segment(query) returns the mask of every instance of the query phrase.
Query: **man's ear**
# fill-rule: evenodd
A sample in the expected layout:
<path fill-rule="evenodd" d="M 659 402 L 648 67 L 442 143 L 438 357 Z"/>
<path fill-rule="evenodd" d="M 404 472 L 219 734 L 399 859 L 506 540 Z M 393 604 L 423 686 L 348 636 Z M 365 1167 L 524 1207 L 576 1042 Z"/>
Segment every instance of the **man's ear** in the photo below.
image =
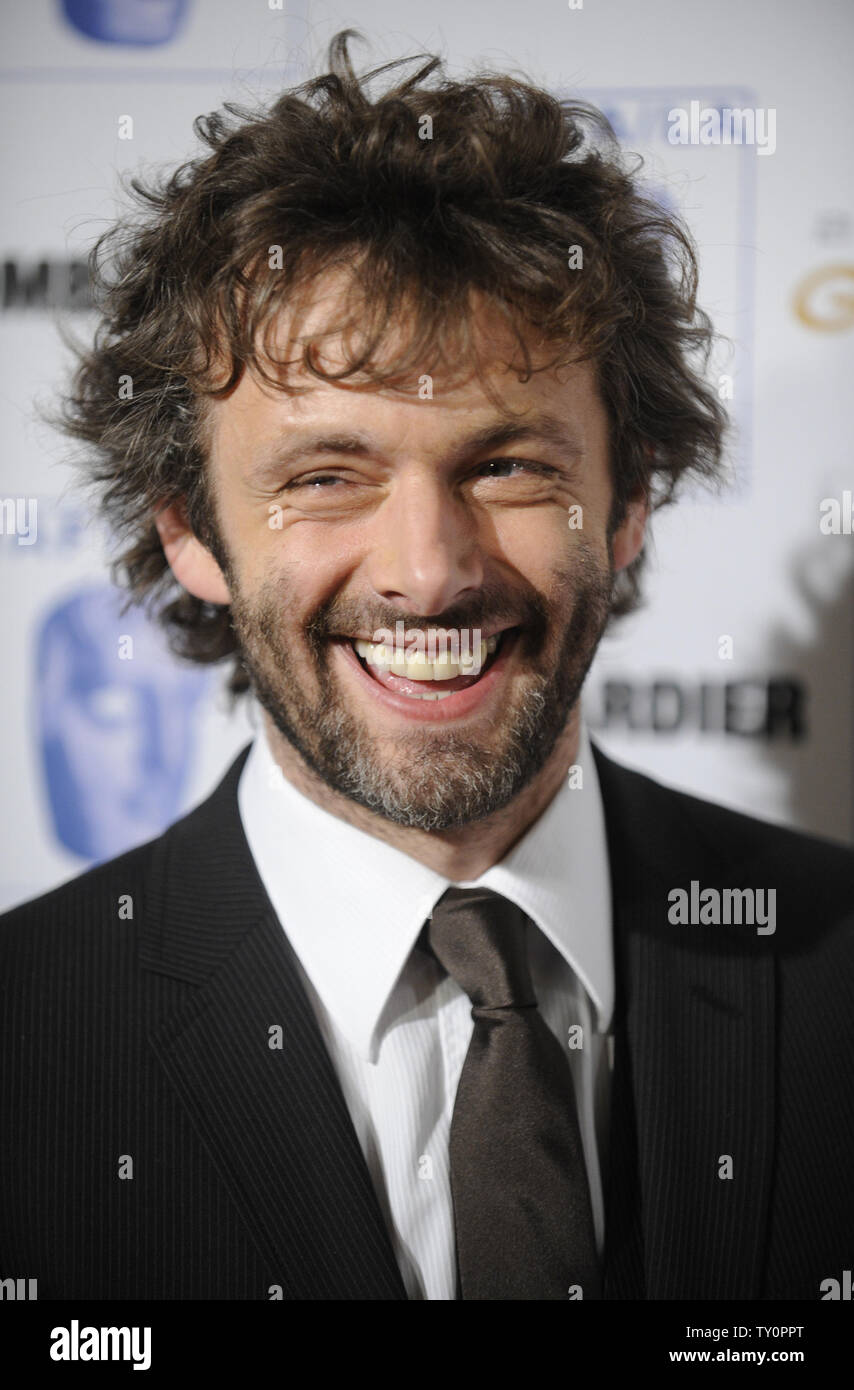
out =
<path fill-rule="evenodd" d="M 627 504 L 625 515 L 613 538 L 613 568 L 618 572 L 628 567 L 637 557 L 644 543 L 646 531 L 646 526 L 650 511 L 649 500 L 640 489 Z"/>
<path fill-rule="evenodd" d="M 177 581 L 193 596 L 216 605 L 230 605 L 231 595 L 221 568 L 212 554 L 199 540 L 189 526 L 183 506 L 177 502 L 164 507 L 156 513 L 154 520 L 167 561 Z"/>

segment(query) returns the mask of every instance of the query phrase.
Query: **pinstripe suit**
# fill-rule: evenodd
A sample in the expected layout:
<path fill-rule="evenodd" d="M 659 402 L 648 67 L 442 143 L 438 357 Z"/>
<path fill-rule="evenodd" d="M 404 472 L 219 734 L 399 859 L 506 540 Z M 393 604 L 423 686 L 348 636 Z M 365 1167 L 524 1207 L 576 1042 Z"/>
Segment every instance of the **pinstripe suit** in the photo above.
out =
<path fill-rule="evenodd" d="M 41 1299 L 268 1299 L 406 1299 L 360 1147 L 281 926 L 272 911 L 244 838 L 235 795 L 244 751 L 206 802 L 155 840 L 6 915 L 0 922 L 2 1012 L 0 1277 L 36 1278 Z M 606 1184 L 606 1298 L 820 1298 L 819 1283 L 849 1267 L 854 1242 L 854 852 L 680 794 L 615 764 L 597 749 L 612 874 L 617 985 L 610 1169 Z M 695 879 L 705 887 L 776 888 L 777 931 L 761 937 L 749 926 L 675 926 L 667 921 L 668 892 Z M 283 1025 L 284 1047 L 268 1048 L 268 1029 Z M 723 1155 L 731 1155 L 731 1178 L 719 1177 Z"/>

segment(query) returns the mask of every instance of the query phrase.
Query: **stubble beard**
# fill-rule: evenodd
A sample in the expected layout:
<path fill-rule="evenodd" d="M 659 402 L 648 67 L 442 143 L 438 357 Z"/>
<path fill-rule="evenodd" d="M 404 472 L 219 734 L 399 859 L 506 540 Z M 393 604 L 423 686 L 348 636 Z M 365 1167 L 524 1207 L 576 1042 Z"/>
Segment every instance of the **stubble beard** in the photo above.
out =
<path fill-rule="evenodd" d="M 252 597 L 242 594 L 230 573 L 232 625 L 257 698 L 276 728 L 325 786 L 397 825 L 435 833 L 485 820 L 508 805 L 544 767 L 573 711 L 610 614 L 614 570 L 583 540 L 575 548 L 571 566 L 557 575 L 556 598 L 549 600 L 534 591 L 525 596 L 513 664 L 523 675 L 515 680 L 497 718 L 485 735 L 444 726 L 422 726 L 384 737 L 381 749 L 375 734 L 350 706 L 332 663 L 329 633 L 338 631 L 328 606 L 316 612 L 303 630 L 304 642 L 286 641 L 279 616 L 288 611 L 288 594 L 282 581 L 266 581 Z M 482 602 L 481 612 L 463 622 L 460 608 L 429 627 L 487 627 Z M 313 699 L 305 690 L 306 647 L 319 695 Z M 405 626 L 429 626 L 410 615 Z M 554 655 L 555 635 L 562 622 L 564 630 Z M 394 613 L 390 627 L 403 615 Z M 370 627 L 390 626 L 384 621 Z"/>

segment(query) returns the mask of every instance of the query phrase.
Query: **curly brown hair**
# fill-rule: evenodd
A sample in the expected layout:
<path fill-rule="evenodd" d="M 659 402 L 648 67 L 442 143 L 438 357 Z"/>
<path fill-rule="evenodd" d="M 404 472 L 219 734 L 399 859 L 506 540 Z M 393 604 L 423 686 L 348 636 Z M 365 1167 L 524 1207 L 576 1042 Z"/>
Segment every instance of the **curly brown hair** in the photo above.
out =
<path fill-rule="evenodd" d="M 533 369 L 525 337 L 533 327 L 557 350 L 548 364 L 592 360 L 610 424 L 614 494 L 610 534 L 639 490 L 654 508 L 672 500 L 678 481 L 688 472 L 713 480 L 721 477 L 725 412 L 704 374 L 714 340 L 709 318 L 696 306 L 697 259 L 689 232 L 641 189 L 604 115 L 590 104 L 564 100 L 507 74 L 481 72 L 465 81 L 450 80 L 435 55 L 372 99 L 367 84 L 408 59 L 356 75 L 347 48 L 355 31 L 345 29 L 330 42 L 329 72 L 286 92 L 267 110 L 253 112 L 232 104 L 193 123 L 210 151 L 147 185 L 136 178 L 129 183 L 139 209 L 100 237 L 89 259 L 100 320 L 92 348 L 81 350 L 60 427 L 87 444 L 85 468 L 121 546 L 113 574 L 134 600 L 149 603 L 165 626 L 178 653 L 201 663 L 237 657 L 230 688 L 236 693 L 248 687 L 228 609 L 182 591 L 170 573 L 153 519 L 158 507 L 180 501 L 194 531 L 226 568 L 206 474 L 205 402 L 232 390 L 247 368 L 276 385 L 284 381 L 269 338 L 277 315 L 324 272 L 344 264 L 359 289 L 340 330 L 359 324 L 358 344 L 340 373 L 323 372 L 310 340 L 298 360 L 313 376 L 336 381 L 359 371 L 369 381 L 399 380 L 443 359 L 449 341 L 472 344 L 472 291 L 479 292 L 500 310 L 519 344 L 527 376 Z M 638 603 L 643 552 L 615 581 L 612 616 L 630 612 Z M 374 360 L 376 350 L 403 306 L 411 315 L 408 342 L 381 371 Z M 583 270 L 568 270 L 568 248 L 580 247 Z M 119 378 L 132 379 L 132 396 L 121 399 Z M 271 269 L 273 246 L 283 247 L 282 266 Z"/>

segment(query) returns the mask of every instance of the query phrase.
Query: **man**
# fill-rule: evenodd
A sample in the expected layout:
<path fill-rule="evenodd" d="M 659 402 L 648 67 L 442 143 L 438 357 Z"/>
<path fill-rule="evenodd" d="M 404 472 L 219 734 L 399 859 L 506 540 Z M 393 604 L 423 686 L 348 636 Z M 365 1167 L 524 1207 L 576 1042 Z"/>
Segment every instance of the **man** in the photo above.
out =
<path fill-rule="evenodd" d="M 156 839 L 4 918 L 3 1270 L 38 1277 L 41 1298 L 530 1299 L 821 1298 L 820 1283 L 851 1263 L 854 1124 L 850 1072 L 854 853 L 666 789 L 615 764 L 590 743 L 581 716 L 581 686 L 608 620 L 634 602 L 648 518 L 686 472 L 717 475 L 724 419 L 700 372 L 711 329 L 695 303 L 696 269 L 686 234 L 636 188 L 598 115 L 509 78 L 435 79 L 436 59 L 374 101 L 351 70 L 345 33 L 332 42 L 330 73 L 260 114 L 200 123 L 211 151 L 149 195 L 143 220 L 104 243 L 103 329 L 79 370 L 66 425 L 92 445 L 107 512 L 124 536 L 123 579 L 137 600 L 156 598 L 182 652 L 200 662 L 235 656 L 234 692 L 251 688 L 263 712 L 257 738 L 203 805 Z"/>

